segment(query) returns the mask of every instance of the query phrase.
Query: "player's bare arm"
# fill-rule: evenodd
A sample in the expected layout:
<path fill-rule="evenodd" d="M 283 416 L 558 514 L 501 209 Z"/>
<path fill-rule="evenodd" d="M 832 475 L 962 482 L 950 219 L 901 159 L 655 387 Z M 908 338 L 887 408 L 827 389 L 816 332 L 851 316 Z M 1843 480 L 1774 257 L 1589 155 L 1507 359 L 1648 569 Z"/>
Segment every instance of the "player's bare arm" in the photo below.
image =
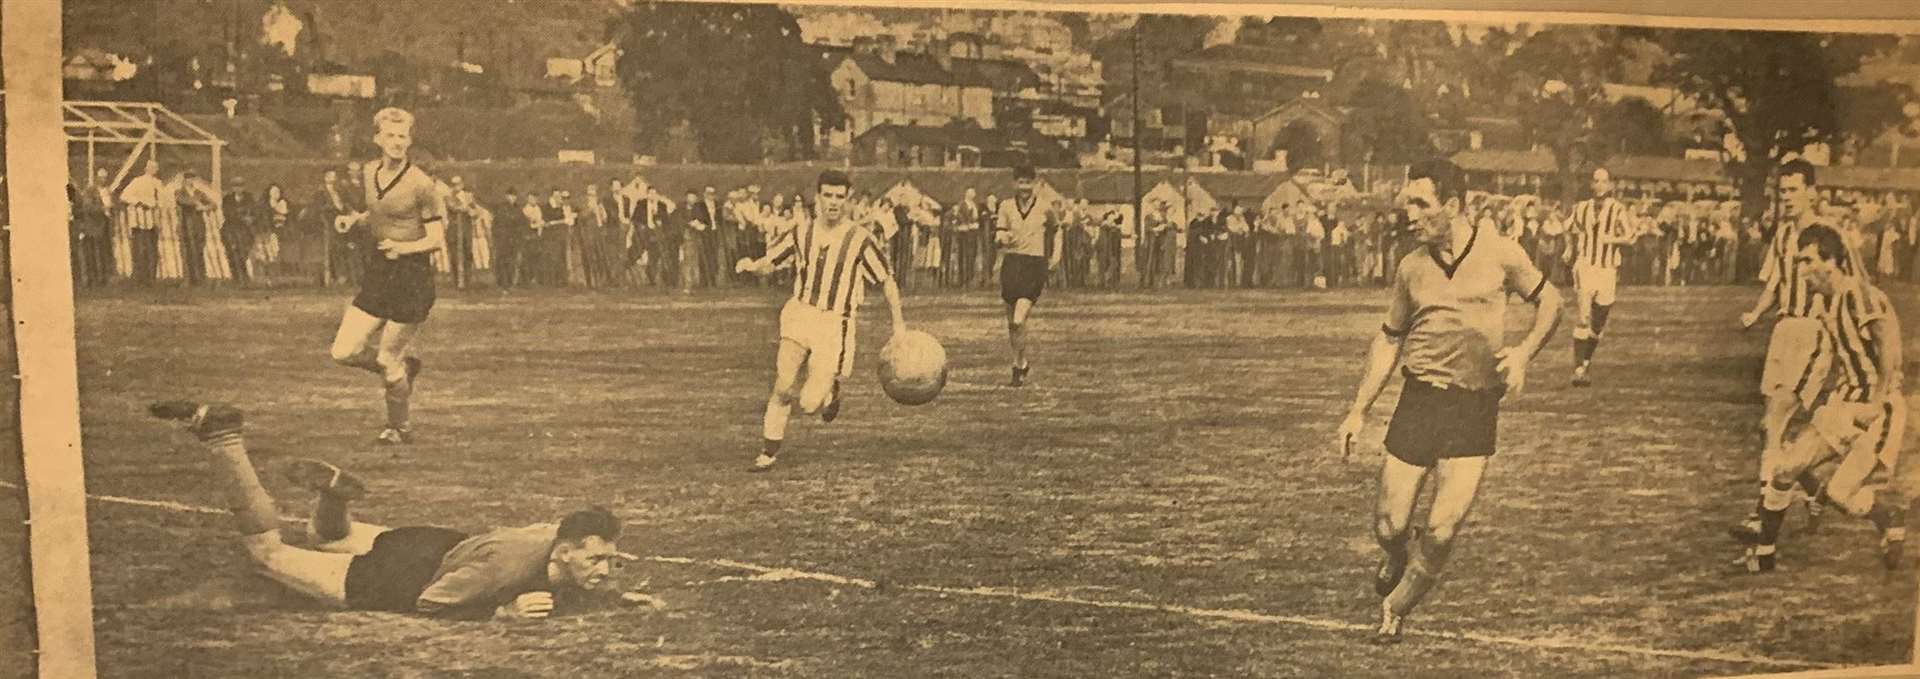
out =
<path fill-rule="evenodd" d="M 1544 285 L 1534 303 L 1535 309 L 1534 321 L 1527 336 L 1517 345 L 1502 349 L 1495 354 L 1499 362 L 1497 368 L 1505 384 L 1509 395 L 1517 395 L 1524 390 L 1526 369 L 1528 364 L 1545 346 L 1556 330 L 1560 320 L 1562 300 L 1558 291 L 1551 285 Z"/>
<path fill-rule="evenodd" d="M 1904 364 L 1902 332 L 1897 318 L 1890 308 L 1886 315 L 1872 320 L 1868 323 L 1868 330 L 1882 351 L 1881 372 L 1880 381 L 1887 400 L 1903 399 Z"/>
<path fill-rule="evenodd" d="M 1382 392 L 1399 362 L 1403 337 L 1384 328 L 1371 340 L 1366 361 L 1366 367 L 1358 391 L 1346 417 L 1339 428 L 1336 442 L 1342 453 L 1343 459 L 1351 455 L 1353 446 L 1363 430 L 1367 414 Z"/>
<path fill-rule="evenodd" d="M 382 240 L 379 244 L 379 248 L 390 260 L 402 256 L 439 250 L 445 246 L 445 219 L 435 219 L 422 224 L 427 236 L 413 241 Z"/>
<path fill-rule="evenodd" d="M 1763 254 L 1761 275 L 1763 282 L 1762 289 L 1753 307 L 1740 317 L 1742 328 L 1750 328 L 1758 322 L 1762 315 L 1774 307 L 1780 286 L 1785 284 L 1778 270 L 1771 246 Z"/>
<path fill-rule="evenodd" d="M 904 311 L 902 299 L 898 285 L 893 278 L 889 277 L 881 283 L 882 292 L 890 309 L 892 322 L 891 331 L 894 336 L 898 336 L 908 331 L 904 316 Z"/>

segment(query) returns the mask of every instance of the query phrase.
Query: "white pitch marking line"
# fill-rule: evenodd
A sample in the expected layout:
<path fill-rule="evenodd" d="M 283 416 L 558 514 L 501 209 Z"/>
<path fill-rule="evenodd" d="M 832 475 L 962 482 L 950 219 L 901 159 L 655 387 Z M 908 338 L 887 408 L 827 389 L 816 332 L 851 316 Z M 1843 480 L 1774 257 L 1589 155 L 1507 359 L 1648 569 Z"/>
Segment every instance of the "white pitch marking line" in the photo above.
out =
<path fill-rule="evenodd" d="M 971 588 L 908 584 L 894 587 L 903 590 L 961 596 L 1006 599 L 1133 611 L 1171 613 L 1197 618 L 1253 623 L 1280 624 L 1343 632 L 1369 632 L 1373 626 L 1322 618 L 1274 614 L 1235 609 L 1210 609 L 1167 604 L 1100 600 L 1000 588 L 981 587 Z M 1729 652 L 1674 650 L 1609 643 L 1595 643 L 1563 638 L 1520 638 L 1469 632 L 1426 631 L 1406 630 L 1407 635 L 1531 649 L 1646 656 L 1766 666 L 1835 669 L 1847 666 L 1835 663 L 1765 657 Z M 688 565 L 707 565 L 753 572 L 760 576 L 749 580 L 809 580 L 875 589 L 880 585 L 873 580 L 780 567 L 771 567 L 724 559 L 697 559 L 685 557 L 649 556 L 648 561 Z M 165 501 L 93 494 L 87 497 L 101 502 L 200 514 L 230 514 L 229 510 Z M 0 480 L 0 487 L 19 490 L 22 486 Z"/>

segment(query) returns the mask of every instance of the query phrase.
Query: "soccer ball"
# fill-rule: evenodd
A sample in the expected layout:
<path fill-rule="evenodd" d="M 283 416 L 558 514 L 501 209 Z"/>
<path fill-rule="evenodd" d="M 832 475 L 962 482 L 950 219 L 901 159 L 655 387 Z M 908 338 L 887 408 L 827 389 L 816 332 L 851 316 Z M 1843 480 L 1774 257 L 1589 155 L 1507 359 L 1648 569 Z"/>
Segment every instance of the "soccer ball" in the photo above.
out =
<path fill-rule="evenodd" d="M 942 391 L 947 379 L 947 362 L 945 349 L 932 335 L 919 331 L 908 331 L 891 339 L 881 351 L 879 379 L 884 392 L 895 401 L 904 405 L 920 405 L 933 401 Z"/>

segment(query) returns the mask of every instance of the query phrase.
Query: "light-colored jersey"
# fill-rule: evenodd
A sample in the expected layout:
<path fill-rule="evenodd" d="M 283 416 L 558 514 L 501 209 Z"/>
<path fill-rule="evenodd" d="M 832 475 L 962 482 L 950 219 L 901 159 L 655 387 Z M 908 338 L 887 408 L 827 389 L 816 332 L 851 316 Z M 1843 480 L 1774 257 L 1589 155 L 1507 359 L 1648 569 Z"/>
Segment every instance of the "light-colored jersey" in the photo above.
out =
<path fill-rule="evenodd" d="M 872 231 L 846 220 L 835 226 L 824 225 L 823 218 L 817 218 L 787 231 L 771 243 L 767 258 L 776 268 L 791 266 L 795 272 L 792 298 L 816 308 L 848 318 L 854 318 L 863 299 L 866 285 L 884 283 L 892 278 L 885 255 Z"/>
<path fill-rule="evenodd" d="M 366 222 L 376 240 L 414 241 L 427 237 L 425 224 L 445 221 L 447 212 L 444 200 L 433 179 L 409 161 L 402 165 L 398 173 L 388 176 L 384 185 L 380 181 L 382 161 L 373 161 L 364 165 L 365 204 L 368 210 Z"/>
<path fill-rule="evenodd" d="M 1797 261 L 1798 240 L 1805 227 L 1794 220 L 1788 220 L 1781 223 L 1768 247 L 1761 274 L 1766 286 L 1766 294 L 1773 296 L 1777 314 L 1784 318 L 1818 317 L 1828 306 L 1819 294 L 1810 289 Z"/>
<path fill-rule="evenodd" d="M 1403 338 L 1401 353 L 1406 372 L 1418 379 L 1441 387 L 1483 390 L 1500 386 L 1494 355 L 1502 345 L 1508 294 L 1518 294 L 1530 302 L 1536 300 L 1548 283 L 1517 242 L 1477 230 L 1449 263 L 1435 247 L 1422 248 L 1405 255 L 1398 268 L 1388 314 L 1382 329 L 1388 335 Z"/>
<path fill-rule="evenodd" d="M 1630 210 L 1620 202 L 1609 197 L 1582 201 L 1575 206 L 1569 228 L 1575 235 L 1574 264 L 1605 268 L 1617 268 L 1621 261 L 1620 244 L 1608 240 L 1626 238 L 1629 232 Z"/>
<path fill-rule="evenodd" d="M 1883 338 L 1875 336 L 1869 324 L 1876 321 L 1899 323 L 1886 294 L 1866 281 L 1858 281 L 1837 292 L 1825 315 L 1825 327 L 1833 342 L 1838 370 L 1833 395 L 1840 400 L 1869 403 L 1886 397 L 1879 389 L 1884 357 Z"/>
<path fill-rule="evenodd" d="M 997 213 L 997 230 L 1011 234 L 1011 243 L 1003 247 L 1005 253 L 1049 258 L 1051 254 L 1051 236 L 1050 219 L 1045 208 L 1040 203 L 1039 197 L 1035 195 L 1029 198 L 1027 205 L 1023 207 L 1017 197 L 1004 199 Z"/>

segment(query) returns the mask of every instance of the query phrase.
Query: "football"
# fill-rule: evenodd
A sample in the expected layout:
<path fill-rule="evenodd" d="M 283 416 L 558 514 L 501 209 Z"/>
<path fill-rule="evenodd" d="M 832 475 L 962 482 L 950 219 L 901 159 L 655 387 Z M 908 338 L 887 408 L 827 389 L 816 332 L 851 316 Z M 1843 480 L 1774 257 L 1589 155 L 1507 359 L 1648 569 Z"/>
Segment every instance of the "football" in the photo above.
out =
<path fill-rule="evenodd" d="M 943 389 L 947 378 L 947 361 L 945 349 L 932 335 L 918 331 L 909 331 L 893 338 L 882 348 L 879 369 L 879 378 L 884 392 L 895 401 L 904 405 L 921 405 L 933 401 Z"/>

